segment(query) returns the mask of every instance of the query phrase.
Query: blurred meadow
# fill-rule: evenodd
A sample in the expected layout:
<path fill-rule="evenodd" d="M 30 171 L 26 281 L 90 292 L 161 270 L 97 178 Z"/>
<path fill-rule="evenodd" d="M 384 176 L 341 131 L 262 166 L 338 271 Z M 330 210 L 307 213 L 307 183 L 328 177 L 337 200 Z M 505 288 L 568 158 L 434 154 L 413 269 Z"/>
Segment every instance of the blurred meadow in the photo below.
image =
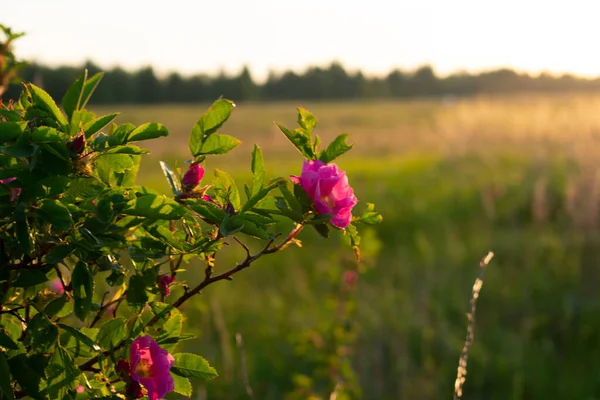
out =
<path fill-rule="evenodd" d="M 352 377 L 349 366 L 355 371 L 363 399 L 443 399 L 452 395 L 458 359 L 465 338 L 468 303 L 479 260 L 491 250 L 496 253 L 488 269 L 479 301 L 474 344 L 470 352 L 465 399 L 600 399 L 600 344 L 599 245 L 598 241 L 600 186 L 600 94 L 550 94 L 521 94 L 423 100 L 323 102 L 240 103 L 221 131 L 240 138 L 244 144 L 228 155 L 208 158 L 207 169 L 226 168 L 240 183 L 246 179 L 252 145 L 258 142 L 265 155 L 266 169 L 272 176 L 300 173 L 302 159 L 272 122 L 294 127 L 297 105 L 314 112 L 319 121 L 316 131 L 326 141 L 346 131 L 357 147 L 338 161 L 347 172 L 358 199 L 372 199 L 385 218 L 380 225 L 363 229 L 363 263 L 350 310 L 340 311 L 343 271 L 354 268 L 352 251 L 337 234 L 325 241 L 309 230 L 299 236 L 309 250 L 296 248 L 262 259 L 231 282 L 217 283 L 186 305 L 187 326 L 199 336 L 185 345 L 205 356 L 222 375 L 202 388 L 198 398 L 248 399 L 250 387 L 255 399 L 283 399 L 328 398 L 337 378 Z M 167 192 L 168 188 L 157 161 L 183 164 L 189 157 L 187 141 L 192 126 L 208 105 L 92 106 L 99 115 L 121 110 L 120 121 L 138 124 L 149 121 L 164 123 L 171 135 L 148 143 L 152 154 L 144 159 L 142 183 Z M 187 265 L 187 278 L 193 282 L 203 277 L 203 265 Z M 217 260 L 216 270 L 232 265 L 243 253 L 234 251 L 230 258 Z"/>

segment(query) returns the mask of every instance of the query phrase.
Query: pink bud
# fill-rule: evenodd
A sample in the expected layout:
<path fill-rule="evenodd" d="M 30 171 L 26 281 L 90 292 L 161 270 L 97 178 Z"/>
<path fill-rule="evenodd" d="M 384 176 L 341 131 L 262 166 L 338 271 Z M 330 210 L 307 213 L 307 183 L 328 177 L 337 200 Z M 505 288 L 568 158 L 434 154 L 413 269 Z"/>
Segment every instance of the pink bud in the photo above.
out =
<path fill-rule="evenodd" d="M 203 177 L 205 172 L 204 168 L 199 164 L 192 164 L 188 170 L 183 176 L 182 183 L 184 190 L 189 191 L 195 188 L 199 184 Z"/>
<path fill-rule="evenodd" d="M 168 296 L 170 293 L 170 289 L 169 287 L 173 281 L 175 281 L 176 277 L 171 277 L 167 275 L 165 275 L 161 277 L 159 282 L 159 286 L 165 295 Z"/>
<path fill-rule="evenodd" d="M 351 288 L 355 286 L 358 280 L 358 273 L 352 270 L 348 270 L 343 272 L 343 281 L 347 288 Z"/>
<path fill-rule="evenodd" d="M 82 133 L 78 135 L 68 144 L 69 149 L 73 154 L 78 155 L 82 153 L 84 151 L 86 142 L 85 139 L 85 135 Z"/>

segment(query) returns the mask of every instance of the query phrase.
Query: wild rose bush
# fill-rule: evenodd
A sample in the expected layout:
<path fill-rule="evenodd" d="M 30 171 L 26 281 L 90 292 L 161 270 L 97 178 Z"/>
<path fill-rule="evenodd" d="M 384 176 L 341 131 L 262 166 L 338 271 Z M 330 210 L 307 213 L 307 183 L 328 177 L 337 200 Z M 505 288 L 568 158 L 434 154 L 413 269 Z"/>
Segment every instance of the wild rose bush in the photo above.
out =
<path fill-rule="evenodd" d="M 173 391 L 189 397 L 193 394 L 190 378 L 209 380 L 218 374 L 201 355 L 177 352 L 178 343 L 194 336 L 184 332 L 180 306 L 215 282 L 228 279 L 263 257 L 299 243 L 298 236 L 306 225 L 314 228 L 326 239 L 332 230 L 345 236 L 359 259 L 358 224 L 377 224 L 382 218 L 368 202 L 356 213 L 357 198 L 345 173 L 332 161 L 352 148 L 343 134 L 323 148 L 314 132 L 317 120 L 308 110 L 298 108 L 298 127 L 293 130 L 277 125 L 302 156 L 298 158 L 299 176 L 267 179 L 261 149 L 255 144 L 251 161 L 252 183 L 240 189 L 231 175 L 217 168 L 210 179 L 206 171 L 212 157 L 230 152 L 242 142 L 219 131 L 235 107 L 232 100 L 217 99 L 192 128 L 189 140 L 190 164 L 185 172 L 171 169 L 166 163 L 160 163 L 173 194 L 168 196 L 136 183 L 142 157 L 149 152 L 138 143 L 168 135 L 167 128 L 158 123 L 115 125 L 116 114 L 98 116 L 85 108 L 103 74 L 87 77 L 87 70 L 70 88 L 62 100 L 62 110 L 44 90 L 26 82 L 18 102 L 0 105 L 0 399 L 13 399 L 28 396 L 35 399 L 140 398 L 159 399 Z M 242 246 L 247 255 L 229 269 L 215 270 L 215 261 L 226 244 Z M 204 278 L 193 288 L 178 277 L 185 267 Z M 259 251 L 252 252 L 247 240 L 260 241 Z M 289 231 L 277 231 L 282 221 L 288 221 Z"/>

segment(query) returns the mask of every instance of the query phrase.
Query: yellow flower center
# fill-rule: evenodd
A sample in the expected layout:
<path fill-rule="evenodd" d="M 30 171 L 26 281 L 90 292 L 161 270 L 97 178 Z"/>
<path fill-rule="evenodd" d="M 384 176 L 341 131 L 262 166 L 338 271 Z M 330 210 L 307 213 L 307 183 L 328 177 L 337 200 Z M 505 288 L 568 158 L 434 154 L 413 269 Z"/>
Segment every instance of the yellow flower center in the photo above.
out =
<path fill-rule="evenodd" d="M 136 367 L 135 372 L 136 374 L 142 378 L 150 378 L 152 375 L 152 363 L 147 360 L 143 359 L 141 359 Z"/>
<path fill-rule="evenodd" d="M 331 194 L 328 196 L 321 196 L 321 201 L 322 201 L 333 211 L 335 208 L 335 200 Z"/>

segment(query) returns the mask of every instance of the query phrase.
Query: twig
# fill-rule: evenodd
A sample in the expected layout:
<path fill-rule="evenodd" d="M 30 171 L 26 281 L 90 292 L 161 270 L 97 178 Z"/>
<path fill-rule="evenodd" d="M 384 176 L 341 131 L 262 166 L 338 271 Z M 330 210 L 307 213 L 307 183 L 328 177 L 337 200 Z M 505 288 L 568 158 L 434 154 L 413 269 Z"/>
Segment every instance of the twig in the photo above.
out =
<path fill-rule="evenodd" d="M 245 387 L 246 393 L 250 399 L 254 399 L 253 391 L 250 385 L 248 376 L 247 367 L 246 356 L 243 342 L 243 338 L 241 333 L 237 332 L 235 336 L 236 338 L 236 344 L 238 348 L 240 355 L 240 363 L 241 375 L 242 381 Z"/>
<path fill-rule="evenodd" d="M 95 317 L 91 323 L 89 327 L 90 328 L 92 328 L 101 318 L 105 312 L 111 305 L 116 303 L 121 300 L 122 295 L 119 299 L 114 300 L 104 304 L 104 301 L 109 292 L 105 292 L 105 294 L 104 294 L 101 302 L 101 306 Z"/>
<path fill-rule="evenodd" d="M 476 312 L 476 302 L 479 296 L 483 284 L 483 280 L 485 269 L 494 255 L 493 252 L 489 252 L 479 263 L 479 274 L 473 286 L 472 293 L 470 300 L 470 311 L 467 315 L 468 321 L 467 334 L 465 342 L 459 361 L 454 391 L 454 400 L 458 400 L 461 398 L 463 385 L 466 380 L 468 353 L 469 349 L 474 339 L 475 314 Z"/>

